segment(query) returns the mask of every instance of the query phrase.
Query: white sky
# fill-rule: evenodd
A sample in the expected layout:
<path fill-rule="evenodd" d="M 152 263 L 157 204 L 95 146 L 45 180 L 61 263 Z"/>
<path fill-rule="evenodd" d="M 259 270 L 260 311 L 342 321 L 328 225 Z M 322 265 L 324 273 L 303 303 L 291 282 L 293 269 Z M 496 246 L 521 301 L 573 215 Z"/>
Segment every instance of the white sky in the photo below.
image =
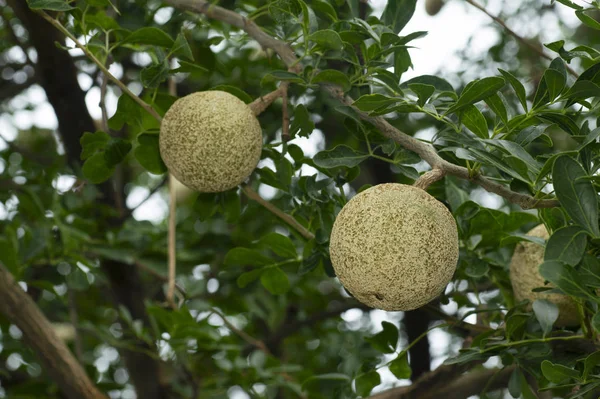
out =
<path fill-rule="evenodd" d="M 415 31 L 428 31 L 429 35 L 410 44 L 419 47 L 410 51 L 414 67 L 403 76 L 404 80 L 423 74 L 434 74 L 441 70 L 456 71 L 461 68 L 461 59 L 455 55 L 456 51 L 466 47 L 470 36 L 476 37 L 471 42 L 469 52 L 474 58 L 481 57 L 498 38 L 496 30 L 489 27 L 490 18 L 462 1 L 450 0 L 436 17 L 429 17 L 424 10 L 424 0 L 419 0 L 415 15 L 402 32 L 403 35 Z M 10 102 L 10 108 L 17 109 L 28 102 L 35 105 L 32 111 L 18 111 L 12 116 L 7 113 L 0 115 L 0 136 L 12 140 L 16 135 L 18 129 L 29 129 L 33 123 L 39 127 L 56 128 L 58 123 L 51 107 L 47 102 L 43 90 L 37 85 Z M 137 219 L 160 221 L 166 216 L 167 206 L 161 196 L 157 194 L 137 209 L 134 215 Z M 560 32 L 556 23 L 556 17 L 547 17 L 543 22 L 544 30 L 541 41 L 546 43 L 563 38 L 564 34 Z M 449 335 L 437 329 L 428 335 L 434 354 L 441 354 L 450 344 Z M 313 154 L 322 148 L 322 132 L 317 132 L 309 139 L 298 139 L 297 143 L 309 154 Z M 498 14 L 501 8 L 506 10 L 516 7 L 520 0 L 489 0 L 487 7 L 493 14 Z M 86 101 L 91 114 L 96 119 L 100 119 L 99 91 L 94 89 L 89 92 Z M 380 329 L 381 320 L 398 320 L 397 314 L 375 311 L 371 313 L 374 330 Z M 576 17 L 569 9 L 557 4 L 560 18 L 571 26 L 579 23 Z M 148 190 L 144 188 L 135 188 L 127 200 L 127 205 L 135 205 L 148 194 Z M 525 15 L 523 23 L 512 28 L 524 36 L 535 34 L 536 27 L 531 27 Z M 396 380 L 388 370 L 381 370 L 383 383 L 376 391 L 385 389 Z M 488 206 L 494 207 L 500 204 L 494 196 L 480 191 L 478 201 L 488 201 Z M 379 16 L 385 7 L 386 0 L 371 0 L 371 4 Z M 107 105 L 110 114 L 116 109 L 116 99 L 114 95 L 109 95 Z M 67 188 L 71 179 L 64 177 L 57 182 L 57 187 L 63 190 Z M 230 393 L 230 397 L 240 399 L 248 396 L 233 388 Z M 90 79 L 82 76 L 79 82 L 86 90 L 91 84 Z M 344 315 L 344 319 L 349 322 L 357 316 L 356 312 L 350 311 Z M 435 368 L 443 361 L 444 356 L 436 356 L 431 363 Z M 268 188 L 260 190 L 262 194 L 268 197 L 273 193 Z M 7 213 L 0 206 L 0 218 Z M 115 74 L 120 76 L 120 71 L 115 67 Z M 406 385 L 409 381 L 400 381 L 399 384 Z M 0 149 L 5 145 L 0 139 Z M 539 1 L 548 4 L 549 0 Z M 0 171 L 4 167 L 0 163 Z M 14 50 L 17 54 L 21 50 Z"/>

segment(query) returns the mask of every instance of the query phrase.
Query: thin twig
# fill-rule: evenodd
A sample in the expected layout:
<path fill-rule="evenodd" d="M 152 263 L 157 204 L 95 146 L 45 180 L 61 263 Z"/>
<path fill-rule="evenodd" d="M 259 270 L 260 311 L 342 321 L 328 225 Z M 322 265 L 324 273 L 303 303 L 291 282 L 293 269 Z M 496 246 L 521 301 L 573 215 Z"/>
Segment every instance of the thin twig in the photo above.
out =
<path fill-rule="evenodd" d="M 168 229 L 168 278 L 167 301 L 174 310 L 177 307 L 174 301 L 175 282 L 176 274 L 176 178 L 171 174 L 169 174 L 169 206 Z M 171 75 L 168 80 L 168 84 L 169 94 L 175 98 L 177 95 L 177 89 L 174 76 Z M 169 61 L 171 64 L 172 60 Z"/>
<path fill-rule="evenodd" d="M 36 10 L 42 17 L 75 43 L 76 47 L 83 51 L 86 56 L 97 65 L 100 70 L 125 93 L 156 119 L 161 122 L 162 118 L 152 106 L 143 101 L 141 98 L 136 95 L 122 82 L 109 72 L 107 68 L 96 58 L 94 54 L 87 49 L 83 44 L 78 41 L 76 37 L 72 34 L 58 21 L 42 11 Z"/>
<path fill-rule="evenodd" d="M 543 50 L 534 45 L 508 27 L 506 23 L 500 18 L 491 14 L 487 9 L 473 0 L 465 0 L 465 1 L 481 11 L 491 18 L 495 22 L 505 29 L 508 34 L 512 36 L 518 41 L 536 53 L 541 57 L 548 60 L 552 61 L 553 59 L 550 55 L 546 54 Z M 577 78 L 579 74 L 566 64 L 567 69 L 571 75 Z"/>
<path fill-rule="evenodd" d="M 289 125 L 290 122 L 288 106 L 288 90 L 289 82 L 283 82 L 280 87 L 282 96 L 282 139 L 285 143 L 290 140 Z"/>
<path fill-rule="evenodd" d="M 524 209 L 556 207 L 561 205 L 558 200 L 540 200 L 524 194 L 518 193 L 479 174 L 474 176 L 468 169 L 451 163 L 440 157 L 434 147 L 415 138 L 392 126 L 383 116 L 373 117 L 353 106 L 354 99 L 346 95 L 339 87 L 331 85 L 321 85 L 328 93 L 354 109 L 362 119 L 371 123 L 379 129 L 384 136 L 391 138 L 403 147 L 416 153 L 433 168 L 439 168 L 447 174 L 469 180 L 479 185 L 488 191 L 499 195 L 507 200 L 520 206 Z M 171 5 L 177 8 L 201 13 L 211 18 L 224 22 L 242 29 L 257 41 L 264 48 L 269 48 L 275 51 L 286 65 L 293 70 L 300 70 L 299 60 L 293 50 L 288 44 L 273 37 L 264 32 L 261 28 L 252 21 L 234 12 L 212 4 L 205 0 L 165 0 Z"/>
<path fill-rule="evenodd" d="M 418 178 L 413 185 L 414 186 L 426 190 L 432 184 L 442 179 L 445 175 L 444 171 L 438 168 L 435 168 L 425 173 Z"/>
<path fill-rule="evenodd" d="M 167 177 L 165 177 L 153 188 L 152 188 L 148 194 L 139 204 L 125 212 L 124 218 L 128 218 L 130 216 L 142 205 L 146 202 L 157 192 L 164 186 L 167 181 Z"/>
<path fill-rule="evenodd" d="M 258 98 L 251 103 L 249 105 L 255 116 L 259 115 L 267 109 L 277 98 L 281 97 L 283 91 L 282 84 L 279 88 L 265 95 Z"/>
<path fill-rule="evenodd" d="M 255 347 L 271 357 L 272 354 L 267 347 L 263 341 L 254 338 L 249 335 L 245 332 L 241 330 L 236 327 L 230 322 L 228 320 L 220 311 L 215 308 L 211 308 L 211 312 L 219 316 L 223 321 L 226 326 L 233 332 L 249 344 Z"/>
<path fill-rule="evenodd" d="M 169 207 L 168 230 L 168 278 L 167 301 L 171 306 L 172 308 L 176 309 L 176 305 L 173 298 L 175 289 L 176 265 L 176 198 L 175 179 L 173 175 L 169 175 L 169 186 L 170 200 Z"/>
<path fill-rule="evenodd" d="M 315 238 L 314 234 L 312 233 L 303 226 L 292 216 L 287 214 L 263 198 L 255 191 L 248 185 L 244 185 L 242 189 L 245 195 L 249 198 L 257 202 L 268 210 L 275 215 L 292 227 L 304 237 L 308 240 L 311 240 Z"/>

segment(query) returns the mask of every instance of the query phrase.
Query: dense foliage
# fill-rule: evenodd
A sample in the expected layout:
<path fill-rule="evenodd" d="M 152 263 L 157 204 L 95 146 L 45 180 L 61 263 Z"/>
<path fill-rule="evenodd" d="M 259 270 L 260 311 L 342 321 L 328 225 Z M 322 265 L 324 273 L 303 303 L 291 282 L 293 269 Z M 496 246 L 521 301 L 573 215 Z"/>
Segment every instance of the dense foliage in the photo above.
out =
<path fill-rule="evenodd" d="M 418 5 L 416 0 L 389 0 L 380 16 L 363 0 L 225 0 L 214 5 L 201 0 L 134 1 L 88 0 L 0 0 L 0 105 L 6 122 L 39 105 L 42 88 L 58 119 L 57 129 L 40 128 L 33 119 L 0 149 L 0 268 L 8 270 L 62 337 L 99 390 L 113 398 L 357 398 L 503 397 L 596 398 L 600 389 L 600 296 L 600 230 L 598 211 L 600 152 L 600 64 L 598 2 L 583 6 L 567 0 L 551 3 L 523 2 L 522 8 L 537 15 L 569 11 L 582 22 L 572 39 L 540 44 L 499 27 L 502 36 L 484 60 L 467 60 L 464 65 L 486 71 L 474 80 L 428 75 L 402 78 L 412 65 L 410 55 L 426 32 L 405 30 Z M 460 257 L 457 272 L 442 297 L 419 310 L 405 313 L 374 311 L 354 300 L 338 283 L 329 258 L 328 241 L 335 216 L 352 195 L 374 184 L 393 182 L 412 184 L 433 167 L 443 172 L 427 190 L 451 209 L 459 229 Z M 246 184 L 219 194 L 198 194 L 181 188 L 169 196 L 167 171 L 157 147 L 160 118 L 178 96 L 209 89 L 226 90 L 248 103 L 285 85 L 285 95 L 259 115 L 265 141 L 260 164 Z M 33 338 L 13 313 L 0 311 L 0 398 L 67 398 L 60 365 L 49 369 L 45 353 L 31 349 Z M 546 300 L 515 302 L 508 269 L 515 246 L 521 241 L 545 242 L 525 233 L 542 222 L 551 233 L 539 271 L 551 285 L 535 289 L 568 294 L 577 304 L 580 322 L 576 327 L 556 328 L 557 306 Z M 431 372 L 427 331 L 436 329 L 450 333 L 443 366 Z M 175 249 L 177 267 L 175 304 L 167 301 L 169 245 Z M 102 118 L 91 119 L 84 91 L 99 93 Z M 176 239 L 170 243 L 166 206 L 176 198 Z M 146 196 L 155 202 L 153 221 L 140 220 L 138 206 Z M 319 142 L 321 151 L 311 154 L 307 139 Z M 301 227 L 285 222 L 282 211 Z M 522 9 L 506 16 L 508 25 Z"/>

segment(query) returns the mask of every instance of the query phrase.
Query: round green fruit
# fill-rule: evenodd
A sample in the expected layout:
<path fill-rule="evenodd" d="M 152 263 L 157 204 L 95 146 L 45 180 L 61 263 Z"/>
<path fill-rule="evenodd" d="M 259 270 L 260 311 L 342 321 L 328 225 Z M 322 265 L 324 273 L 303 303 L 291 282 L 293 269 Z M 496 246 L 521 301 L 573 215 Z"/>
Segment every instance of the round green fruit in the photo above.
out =
<path fill-rule="evenodd" d="M 559 315 L 557 320 L 555 326 L 559 327 L 580 325 L 577 304 L 568 296 L 557 293 L 532 292 L 533 288 L 544 287 L 545 280 L 539 273 L 539 265 L 544 262 L 544 247 L 535 243 L 527 241 L 522 241 L 516 247 L 510 265 L 510 277 L 514 294 L 516 301 L 521 301 L 527 299 L 530 301 L 529 310 L 532 302 L 538 299 L 544 299 L 556 304 L 559 310 Z M 548 241 L 549 235 L 545 226 L 541 224 L 529 231 L 526 235 L 542 238 Z"/>
<path fill-rule="evenodd" d="M 426 11 L 430 16 L 434 16 L 438 14 L 441 9 L 444 5 L 444 1 L 442 0 L 426 0 L 425 5 Z"/>
<path fill-rule="evenodd" d="M 370 188 L 353 197 L 343 208 L 334 222 L 330 242 L 330 252 L 332 265 L 341 283 L 357 300 L 371 307 L 391 311 L 405 311 L 419 308 L 440 295 L 454 274 L 457 264 L 459 252 L 457 227 L 454 218 L 445 206 L 422 189 L 402 184 L 382 184 Z"/>
<path fill-rule="evenodd" d="M 235 187 L 246 180 L 259 162 L 262 148 L 262 133 L 260 125 L 249 106 L 235 96 L 223 91 L 205 91 L 191 94 L 177 100 L 166 113 L 161 124 L 159 140 L 160 154 L 168 169 L 179 181 L 188 187 L 200 192 L 221 192 Z"/>

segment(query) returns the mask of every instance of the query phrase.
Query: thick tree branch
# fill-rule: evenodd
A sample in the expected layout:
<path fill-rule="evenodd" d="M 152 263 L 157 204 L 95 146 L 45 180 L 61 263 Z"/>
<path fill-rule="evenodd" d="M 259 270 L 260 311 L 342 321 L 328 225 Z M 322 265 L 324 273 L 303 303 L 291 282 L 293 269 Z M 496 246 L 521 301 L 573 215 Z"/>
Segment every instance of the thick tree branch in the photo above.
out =
<path fill-rule="evenodd" d="M 351 107 L 359 114 L 362 119 L 371 123 L 379 129 L 383 135 L 394 140 L 403 147 L 416 153 L 434 169 L 439 169 L 446 174 L 455 176 L 472 181 L 488 191 L 499 195 L 507 200 L 520 206 L 524 209 L 555 207 L 561 204 L 556 200 L 540 200 L 524 194 L 514 192 L 505 186 L 497 183 L 481 175 L 472 176 L 468 169 L 451 163 L 440 157 L 432 145 L 423 142 L 401 131 L 393 126 L 383 117 L 373 117 L 353 106 L 354 100 L 350 97 L 345 95 L 338 87 L 330 85 L 322 85 L 333 97 L 338 98 L 344 104 Z M 272 37 L 260 29 L 255 23 L 232 11 L 211 4 L 205 0 L 165 0 L 171 5 L 180 9 L 201 13 L 209 17 L 232 25 L 242 29 L 261 44 L 265 48 L 269 48 L 275 51 L 289 68 L 293 70 L 299 70 L 299 60 L 290 46 L 286 43 Z"/>
<path fill-rule="evenodd" d="M 0 263 L 0 313 L 4 314 L 10 322 L 16 325 L 23 333 L 23 337 L 30 347 L 34 350 L 47 372 L 67 397 L 71 399 L 107 399 L 104 395 L 96 388 L 83 369 L 65 344 L 56 334 L 51 324 L 45 317 L 32 299 L 22 289 L 16 282 L 11 273 Z"/>
<path fill-rule="evenodd" d="M 471 396 L 480 394 L 486 388 L 488 392 L 504 388 L 507 386 L 510 377 L 516 366 L 510 366 L 503 369 L 493 369 L 478 371 L 472 371 L 465 374 L 461 374 L 477 364 L 442 366 L 435 370 L 425 374 L 411 385 L 404 387 L 394 388 L 369 397 L 369 399 L 434 399 L 438 398 L 451 399 L 465 399 Z"/>

